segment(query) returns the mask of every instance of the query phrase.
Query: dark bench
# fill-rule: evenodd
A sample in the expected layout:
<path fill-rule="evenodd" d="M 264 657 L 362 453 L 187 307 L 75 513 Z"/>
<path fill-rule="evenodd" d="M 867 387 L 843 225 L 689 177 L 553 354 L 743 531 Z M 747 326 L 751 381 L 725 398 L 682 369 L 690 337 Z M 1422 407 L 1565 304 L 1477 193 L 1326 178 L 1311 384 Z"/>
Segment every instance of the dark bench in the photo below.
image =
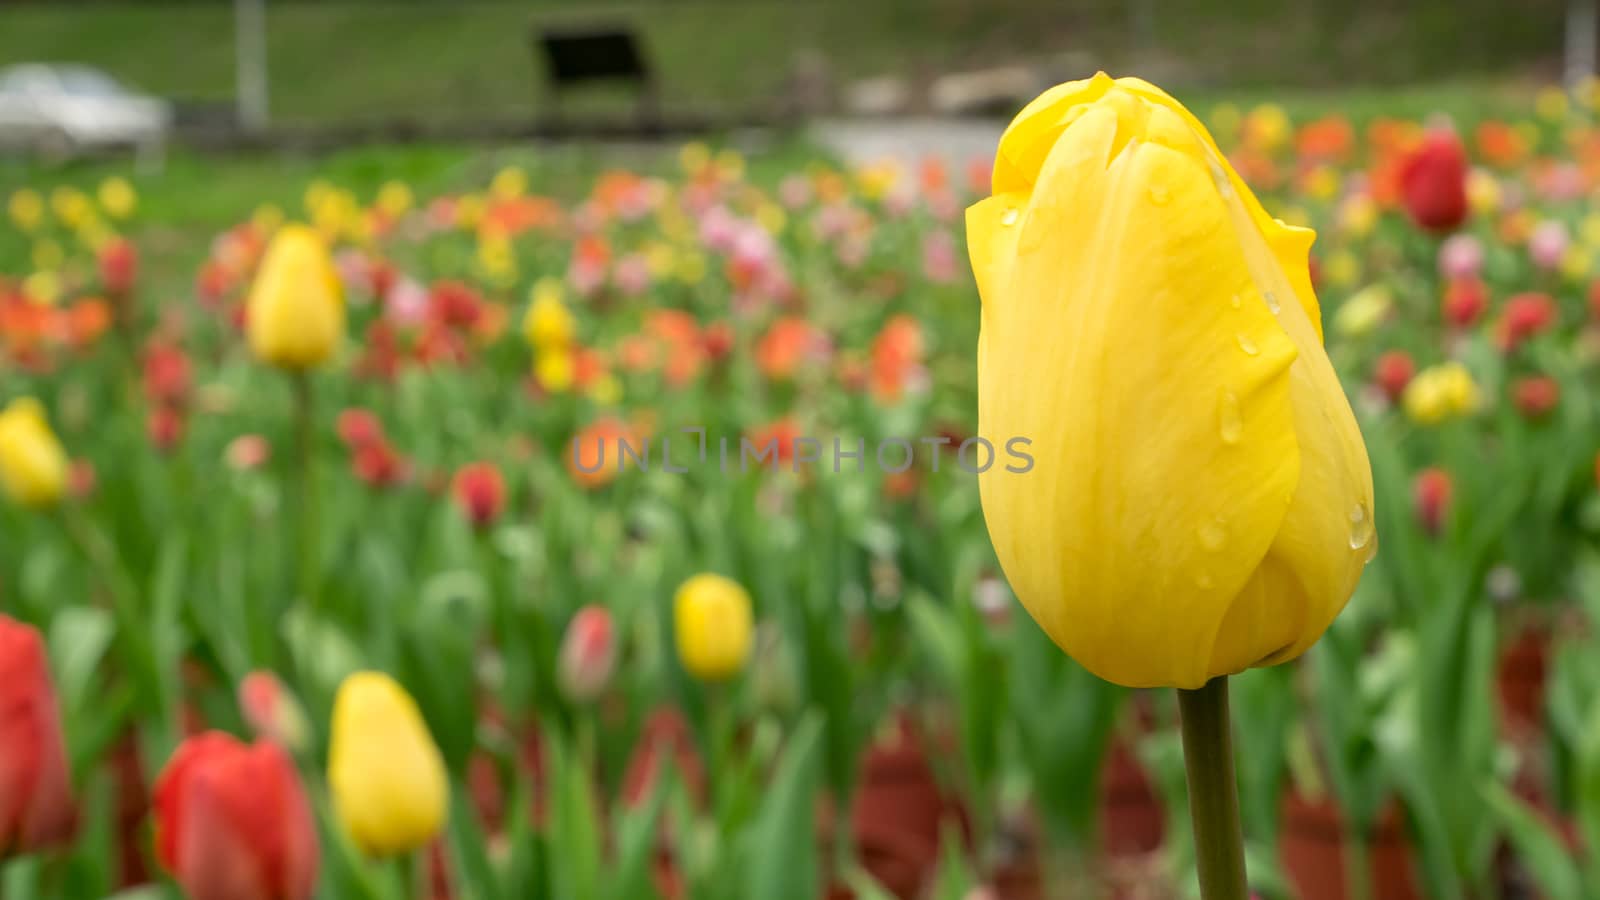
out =
<path fill-rule="evenodd" d="M 656 76 L 636 32 L 628 25 L 606 24 L 534 26 L 533 41 L 537 53 L 543 55 L 545 76 L 543 92 L 551 117 L 559 117 L 561 97 L 572 89 L 598 84 L 622 84 L 634 87 L 639 95 L 638 114 L 642 120 L 654 120 L 657 111 L 658 89 Z"/>

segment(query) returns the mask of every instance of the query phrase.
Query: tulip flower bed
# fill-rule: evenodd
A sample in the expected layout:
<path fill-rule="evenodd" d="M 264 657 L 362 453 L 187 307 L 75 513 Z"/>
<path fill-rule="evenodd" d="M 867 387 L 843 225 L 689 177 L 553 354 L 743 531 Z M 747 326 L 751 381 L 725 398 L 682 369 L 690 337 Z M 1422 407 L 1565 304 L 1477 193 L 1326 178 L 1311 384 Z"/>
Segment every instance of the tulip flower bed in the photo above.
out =
<path fill-rule="evenodd" d="M 318 179 L 296 209 L 242 208 L 191 273 L 151 273 L 137 187 L 127 179 L 8 196 L 13 268 L 0 276 L 0 894 L 7 898 L 133 895 L 221 898 L 1011 898 L 1181 895 L 1195 880 L 1174 698 L 1106 684 L 1069 660 L 1014 602 L 984 524 L 979 480 L 1040 477 L 1053 461 L 976 437 L 979 301 L 964 247 L 962 211 L 989 193 L 992 159 L 849 168 L 809 159 L 772 178 L 735 152 L 689 144 L 672 161 L 547 185 L 518 167 L 432 195 L 393 179 L 367 197 Z M 1600 212 L 1600 132 L 1587 99 L 1548 91 L 1513 120 L 1290 119 L 1276 106 L 1212 109 L 1206 123 L 1242 177 L 1284 221 L 1318 229 L 1312 260 L 1328 353 L 1353 403 L 1370 456 L 1377 503 L 1349 521 L 1351 549 L 1375 554 L 1351 604 L 1304 657 L 1232 678 L 1239 788 L 1252 888 L 1265 898 L 1583 896 L 1600 889 L 1600 637 Z M 1113 645 L 1093 649 L 1098 666 L 1128 672 L 1152 662 Z M 1207 405 L 1205 430 L 1242 427 Z M 1138 535 L 1106 534 L 1107 547 L 1138 547 Z M 1228 352 L 1262 353 L 1245 333 Z"/>

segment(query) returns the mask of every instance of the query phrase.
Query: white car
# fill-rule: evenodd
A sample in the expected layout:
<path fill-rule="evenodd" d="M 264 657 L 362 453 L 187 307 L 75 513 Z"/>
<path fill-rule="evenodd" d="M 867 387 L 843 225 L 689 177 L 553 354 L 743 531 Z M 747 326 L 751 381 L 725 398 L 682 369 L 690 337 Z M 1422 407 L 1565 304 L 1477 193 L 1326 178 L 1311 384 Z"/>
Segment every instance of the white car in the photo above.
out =
<path fill-rule="evenodd" d="M 21 64 L 0 69 L 0 146 L 38 152 L 57 158 L 109 148 L 132 147 L 143 155 L 160 152 L 173 117 L 172 105 L 161 99 L 134 93 L 101 71 L 82 65 Z"/>

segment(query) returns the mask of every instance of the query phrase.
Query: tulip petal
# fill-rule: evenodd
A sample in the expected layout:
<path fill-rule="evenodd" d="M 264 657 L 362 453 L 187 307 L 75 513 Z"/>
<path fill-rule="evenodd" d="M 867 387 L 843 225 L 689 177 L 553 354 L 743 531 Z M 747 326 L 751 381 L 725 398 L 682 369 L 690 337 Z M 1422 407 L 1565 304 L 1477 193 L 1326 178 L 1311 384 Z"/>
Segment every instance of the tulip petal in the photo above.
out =
<path fill-rule="evenodd" d="M 1007 198 L 981 203 L 969 214 L 969 234 L 984 310 L 980 342 L 980 433 L 997 446 L 1016 436 L 1030 438 L 1037 466 L 1022 475 L 995 467 L 979 478 L 984 508 L 999 559 L 1023 603 L 1057 643 L 1097 675 L 1125 685 L 1197 687 L 1208 679 L 1216 631 L 1272 544 L 1301 475 L 1289 371 L 1299 353 L 1265 301 L 1262 273 L 1283 282 L 1283 272 L 1260 273 L 1242 241 L 1197 137 L 1163 107 L 1149 107 L 1147 120 L 1098 103 L 1069 124 L 1042 165 L 1028 202 L 1015 219 L 1005 213 Z"/>

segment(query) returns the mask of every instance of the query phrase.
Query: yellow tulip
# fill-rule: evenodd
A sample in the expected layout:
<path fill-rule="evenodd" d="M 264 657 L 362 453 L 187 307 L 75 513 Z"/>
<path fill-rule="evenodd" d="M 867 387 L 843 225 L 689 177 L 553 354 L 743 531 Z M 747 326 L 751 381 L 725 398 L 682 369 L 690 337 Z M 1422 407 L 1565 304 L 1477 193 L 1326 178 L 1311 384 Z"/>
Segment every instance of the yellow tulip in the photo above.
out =
<path fill-rule="evenodd" d="M 35 272 L 24 278 L 22 285 L 23 293 L 30 302 L 42 306 L 53 306 L 59 301 L 62 291 L 61 277 L 55 270 L 42 270 Z"/>
<path fill-rule="evenodd" d="M 100 206 L 114 219 L 127 219 L 136 209 L 138 199 L 136 191 L 126 179 L 114 176 L 103 181 L 96 190 Z"/>
<path fill-rule="evenodd" d="M 317 232 L 303 225 L 291 224 L 280 229 L 273 238 L 258 271 L 247 301 L 246 326 L 251 351 L 262 361 L 285 369 L 304 369 L 320 365 L 332 355 L 344 335 L 345 314 L 340 283 L 325 243 Z"/>
<path fill-rule="evenodd" d="M 682 146 L 679 151 L 678 156 L 680 167 L 687 173 L 691 175 L 696 174 L 711 162 L 711 151 L 706 144 L 699 142 L 691 142 Z"/>
<path fill-rule="evenodd" d="M 0 487 L 11 501 L 25 507 L 43 508 L 55 505 L 62 497 L 66 486 L 68 463 L 65 452 L 49 426 L 43 406 L 33 398 L 21 398 L 11 402 L 0 414 Z"/>
<path fill-rule="evenodd" d="M 53 213 L 59 222 L 69 228 L 74 228 L 93 212 L 93 207 L 87 196 L 76 188 L 62 186 L 51 190 L 50 205 Z"/>
<path fill-rule="evenodd" d="M 563 393 L 571 389 L 575 378 L 575 361 L 570 350 L 564 346 L 558 345 L 539 350 L 535 365 L 535 378 L 540 387 L 549 393 Z"/>
<path fill-rule="evenodd" d="M 1216 676 L 1289 660 L 1311 647 L 1344 605 L 1376 547 L 1370 467 L 1357 423 L 1322 345 L 1319 309 L 1309 281 L 1308 252 L 1315 234 L 1271 219 L 1193 114 L 1159 88 L 1136 78 L 1114 80 L 1103 74 L 1048 90 L 1023 110 L 1000 138 L 990 196 L 967 211 L 967 238 L 982 302 L 978 357 L 980 434 L 996 447 L 1025 438 L 1032 466 L 994 464 L 978 477 L 983 508 L 996 553 L 1019 599 L 1054 641 L 1090 671 L 1125 686 L 1197 688 Z"/>
<path fill-rule="evenodd" d="M 700 681 L 717 682 L 731 678 L 744 668 L 751 650 L 753 635 L 751 600 L 744 588 L 731 579 L 715 574 L 704 573 L 691 577 L 678 588 L 674 600 L 674 618 L 676 642 L 679 656 L 686 671 Z"/>
<path fill-rule="evenodd" d="M 376 205 L 379 210 L 391 218 L 400 216 L 412 207 L 414 201 L 413 194 L 409 186 L 404 181 L 393 180 L 385 182 L 380 188 L 376 200 Z"/>
<path fill-rule="evenodd" d="M 1502 198 L 1502 191 L 1496 178 L 1489 172 L 1479 169 L 1474 169 L 1469 173 L 1466 185 L 1466 191 L 1469 205 L 1475 214 L 1482 216 L 1490 215 L 1498 211 Z"/>
<path fill-rule="evenodd" d="M 402 854 L 428 844 L 444 827 L 449 800 L 449 786 L 444 763 L 413 698 L 386 673 L 359 672 L 346 677 L 336 696 L 332 715 L 328 776 L 337 818 L 355 843 L 370 855 Z"/>
<path fill-rule="evenodd" d="M 1359 291 L 1347 299 L 1334 316 L 1334 328 L 1340 335 L 1356 338 L 1370 334 L 1387 318 L 1393 306 L 1389 290 L 1382 284 L 1373 284 Z"/>
<path fill-rule="evenodd" d="M 42 222 L 45 206 L 43 198 L 34 190 L 24 188 L 18 190 L 11 195 L 8 202 L 8 213 L 14 225 L 21 231 L 31 232 L 37 229 Z"/>
<path fill-rule="evenodd" d="M 490 193 L 495 197 L 501 199 L 514 199 L 521 196 L 526 192 L 528 184 L 528 177 L 525 171 L 519 167 L 509 166 L 500 170 L 493 178 L 490 185 Z"/>
<path fill-rule="evenodd" d="M 1557 86 L 1548 86 L 1539 90 L 1535 99 L 1535 109 L 1540 117 L 1553 122 L 1562 119 L 1567 115 L 1569 106 L 1567 94 L 1563 89 Z"/>
<path fill-rule="evenodd" d="M 1361 278 L 1361 262 L 1355 254 L 1345 249 L 1340 249 L 1329 255 L 1324 266 L 1324 273 L 1329 283 L 1337 287 L 1350 287 Z"/>
<path fill-rule="evenodd" d="M 1339 228 L 1345 234 L 1354 238 L 1364 238 L 1372 232 L 1377 222 L 1380 212 L 1376 203 L 1371 196 L 1363 193 L 1351 196 L 1339 206 Z"/>
<path fill-rule="evenodd" d="M 1282 107 L 1272 103 L 1263 103 L 1252 109 L 1246 119 L 1245 126 L 1247 134 L 1259 149 L 1269 151 L 1276 150 L 1288 140 L 1293 129 L 1292 124 L 1286 112 Z M 1201 127 L 1196 119 L 1196 126 Z"/>
<path fill-rule="evenodd" d="M 559 279 L 547 276 L 538 280 L 530 292 L 530 303 L 523 320 L 523 336 L 531 348 L 538 349 L 565 347 L 571 344 L 575 333 L 574 317 L 563 302 L 563 289 Z"/>
<path fill-rule="evenodd" d="M 1481 393 L 1469 370 L 1459 362 L 1452 361 L 1430 367 L 1417 374 L 1406 387 L 1402 400 L 1406 414 L 1415 422 L 1425 425 L 1433 425 L 1475 412 L 1481 402 Z"/>

